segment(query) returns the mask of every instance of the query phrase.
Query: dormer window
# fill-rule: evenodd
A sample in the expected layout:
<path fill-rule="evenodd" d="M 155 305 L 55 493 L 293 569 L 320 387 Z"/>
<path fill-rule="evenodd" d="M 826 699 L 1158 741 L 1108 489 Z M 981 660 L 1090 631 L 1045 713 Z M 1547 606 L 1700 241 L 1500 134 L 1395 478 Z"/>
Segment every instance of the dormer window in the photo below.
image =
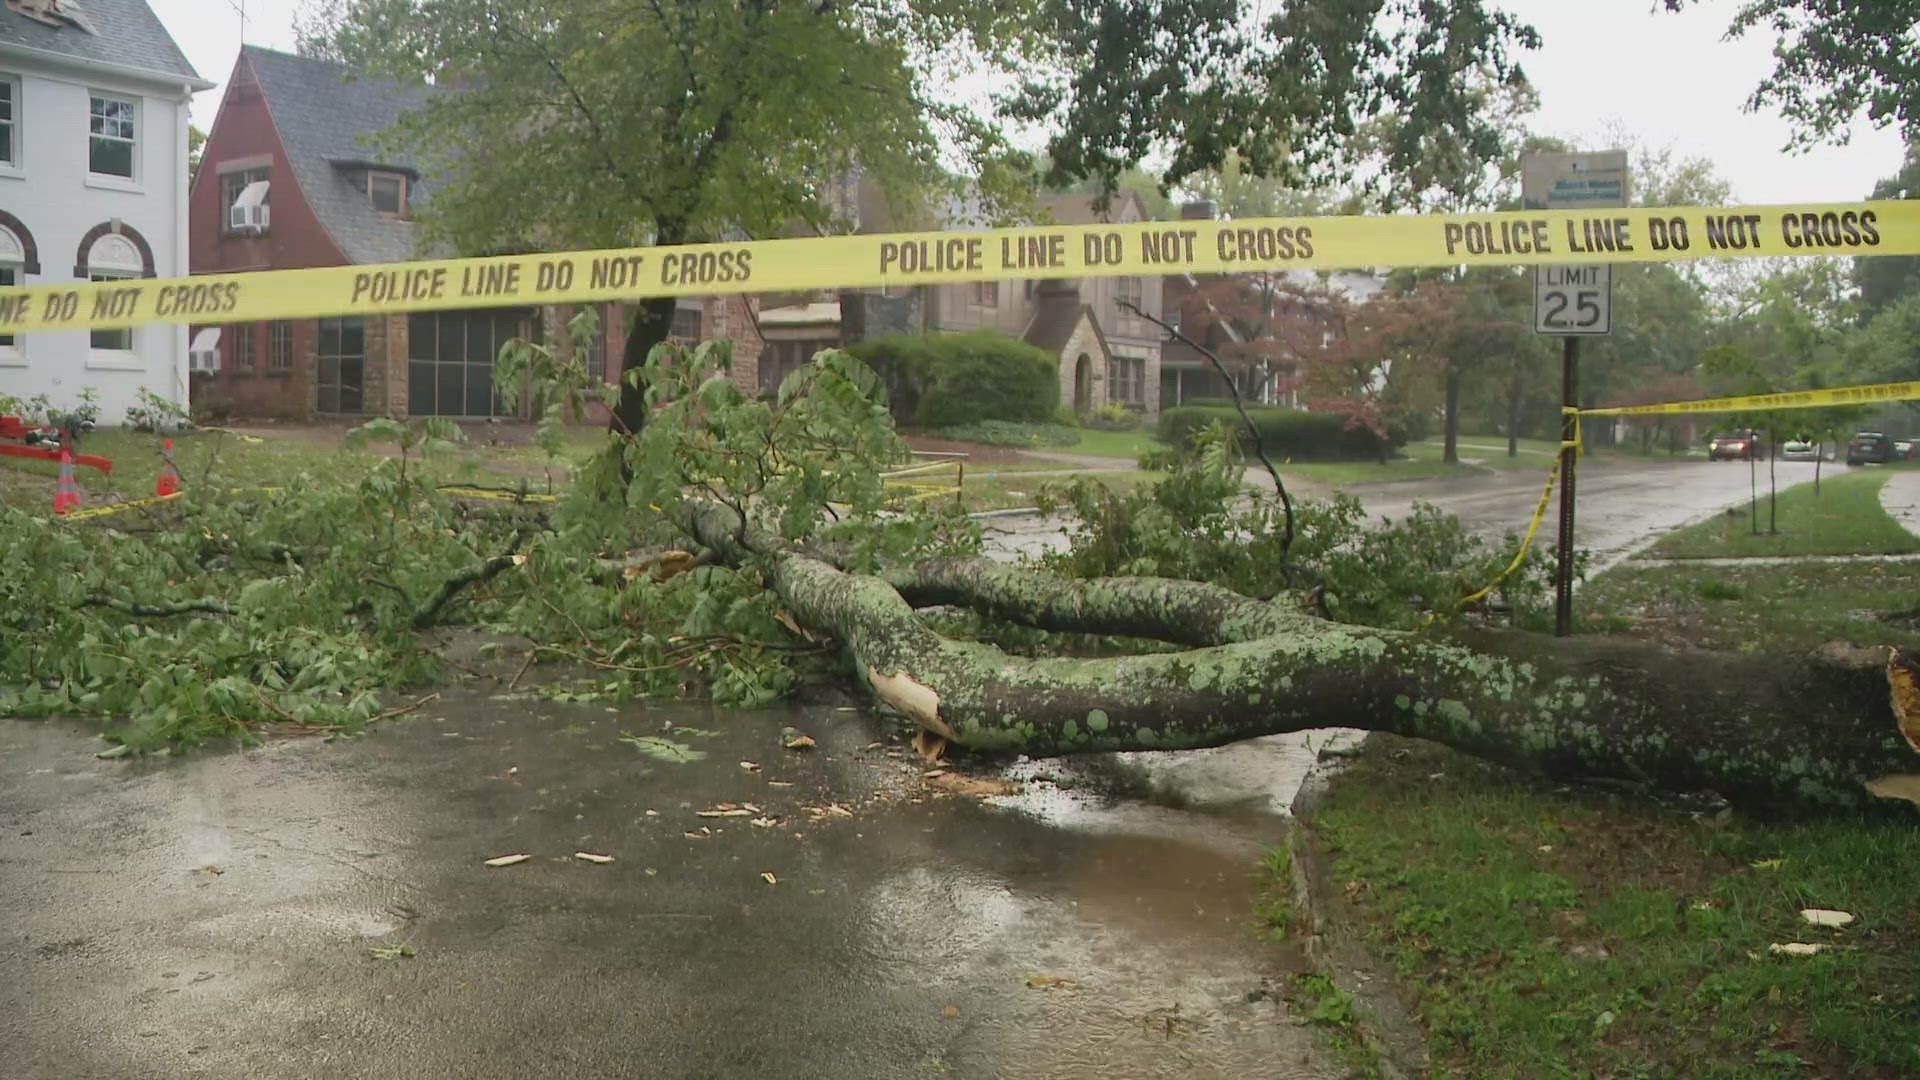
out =
<path fill-rule="evenodd" d="M 369 171 L 367 175 L 367 191 L 375 209 L 388 216 L 402 218 L 407 217 L 407 180 L 404 175 L 390 172 Z"/>

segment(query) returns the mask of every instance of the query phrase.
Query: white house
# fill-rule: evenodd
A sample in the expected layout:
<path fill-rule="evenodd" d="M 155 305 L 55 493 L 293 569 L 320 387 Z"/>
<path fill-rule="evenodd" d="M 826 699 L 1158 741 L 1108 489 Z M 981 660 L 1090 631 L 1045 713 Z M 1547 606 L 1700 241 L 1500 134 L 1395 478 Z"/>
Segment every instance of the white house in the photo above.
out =
<path fill-rule="evenodd" d="M 0 288 L 129 277 L 171 277 L 188 275 L 187 137 L 191 94 L 213 87 L 196 73 L 145 0 L 0 0 Z M 186 405 L 188 346 L 186 327 L 157 323 L 132 330 L 0 335 L 0 393 L 22 399 L 45 393 L 55 409 L 74 409 L 88 387 L 97 394 L 100 424 L 121 424 L 141 387 Z"/>

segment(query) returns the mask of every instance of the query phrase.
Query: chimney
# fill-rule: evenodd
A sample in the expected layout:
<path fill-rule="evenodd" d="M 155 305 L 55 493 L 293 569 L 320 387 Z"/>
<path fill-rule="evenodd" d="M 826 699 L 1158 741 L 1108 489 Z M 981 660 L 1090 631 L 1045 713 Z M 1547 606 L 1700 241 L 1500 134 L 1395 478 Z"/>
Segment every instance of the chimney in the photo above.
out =
<path fill-rule="evenodd" d="M 1203 200 L 1184 202 L 1180 209 L 1180 216 L 1182 220 L 1212 220 L 1214 216 L 1213 204 L 1209 201 Z"/>

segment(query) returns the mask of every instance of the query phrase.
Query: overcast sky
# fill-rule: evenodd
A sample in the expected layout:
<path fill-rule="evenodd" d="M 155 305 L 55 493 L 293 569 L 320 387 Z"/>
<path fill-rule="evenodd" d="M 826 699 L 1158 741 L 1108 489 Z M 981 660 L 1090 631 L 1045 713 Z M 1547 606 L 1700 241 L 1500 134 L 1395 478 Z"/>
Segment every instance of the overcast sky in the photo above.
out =
<path fill-rule="evenodd" d="M 1876 181 L 1897 171 L 1904 151 L 1898 135 L 1857 124 L 1851 144 L 1795 156 L 1783 152 L 1791 127 L 1775 113 L 1748 114 L 1741 108 L 1748 93 L 1771 70 L 1772 37 L 1761 34 L 1730 42 L 1721 39 L 1734 4 L 1727 0 L 1708 0 L 1679 15 L 1655 13 L 1656 0 L 1496 0 L 1540 30 L 1544 47 L 1524 58 L 1524 67 L 1541 94 L 1538 130 L 1591 143 L 1616 124 L 1637 132 L 1644 143 L 1710 159 L 1733 187 L 1737 200 L 1751 204 L 1856 200 L 1867 195 Z M 207 79 L 225 84 L 241 41 L 241 0 L 149 0 L 194 65 Z M 296 0 L 245 0 L 247 43 L 291 51 Z M 193 118 L 205 130 L 217 112 L 221 88 L 197 96 Z"/>

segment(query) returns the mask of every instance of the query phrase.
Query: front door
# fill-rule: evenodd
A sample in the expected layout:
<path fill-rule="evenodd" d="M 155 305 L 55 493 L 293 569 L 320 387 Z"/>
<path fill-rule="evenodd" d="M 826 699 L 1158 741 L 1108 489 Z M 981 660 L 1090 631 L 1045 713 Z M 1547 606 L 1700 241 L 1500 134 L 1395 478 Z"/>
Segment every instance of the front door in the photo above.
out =
<path fill-rule="evenodd" d="M 1087 354 L 1083 353 L 1075 360 L 1073 406 L 1076 412 L 1084 412 L 1090 408 L 1091 398 L 1091 360 Z"/>

